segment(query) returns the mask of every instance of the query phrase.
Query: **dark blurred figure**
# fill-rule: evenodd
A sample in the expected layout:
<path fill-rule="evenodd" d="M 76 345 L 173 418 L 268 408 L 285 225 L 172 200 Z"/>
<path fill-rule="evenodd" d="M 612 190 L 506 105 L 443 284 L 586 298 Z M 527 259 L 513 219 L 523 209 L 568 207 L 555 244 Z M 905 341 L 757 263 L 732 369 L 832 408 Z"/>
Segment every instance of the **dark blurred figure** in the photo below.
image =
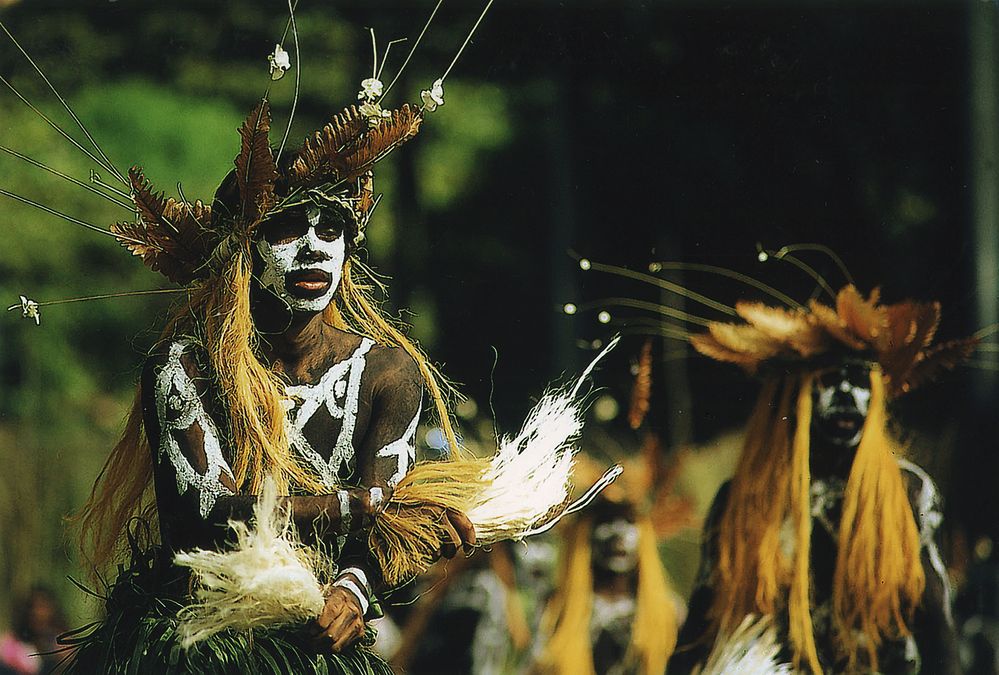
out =
<path fill-rule="evenodd" d="M 43 586 L 35 586 L 23 597 L 14 603 L 12 631 L 0 636 L 0 675 L 31 675 L 51 672 L 60 659 L 60 655 L 52 653 L 57 647 L 56 636 L 66 631 L 67 626 L 61 606 L 51 590 Z"/>
<path fill-rule="evenodd" d="M 992 550 L 992 540 L 984 539 L 975 546 L 976 558 L 968 570 L 966 582 L 962 587 L 955 604 L 955 609 L 960 630 L 961 661 L 966 673 L 970 675 L 996 675 L 999 671 L 999 562 Z"/>

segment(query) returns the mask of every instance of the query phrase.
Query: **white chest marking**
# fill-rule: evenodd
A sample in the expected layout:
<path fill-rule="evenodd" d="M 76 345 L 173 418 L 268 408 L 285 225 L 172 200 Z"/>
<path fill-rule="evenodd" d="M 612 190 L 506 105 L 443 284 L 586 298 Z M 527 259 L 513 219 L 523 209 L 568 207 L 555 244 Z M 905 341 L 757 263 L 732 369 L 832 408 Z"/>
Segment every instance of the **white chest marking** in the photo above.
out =
<path fill-rule="evenodd" d="M 422 406 L 418 406 L 416 413 L 402 437 L 386 445 L 377 452 L 377 457 L 396 457 L 397 467 L 396 471 L 387 481 L 388 486 L 394 488 L 405 475 L 415 460 L 415 436 Z"/>
<path fill-rule="evenodd" d="M 342 467 L 350 464 L 354 457 L 353 438 L 356 425 L 361 381 L 366 362 L 366 355 L 375 342 L 365 337 L 350 357 L 334 365 L 313 385 L 304 384 L 286 387 L 288 432 L 290 445 L 315 470 L 326 487 L 334 488 L 339 484 L 338 473 Z M 342 425 L 328 460 L 324 459 L 304 436 L 304 427 L 323 406 L 333 418 L 342 420 Z"/>
<path fill-rule="evenodd" d="M 230 467 L 223 457 L 217 428 L 204 409 L 195 384 L 187 373 L 180 358 L 191 343 L 187 341 L 177 341 L 170 346 L 167 362 L 156 375 L 154 392 L 157 415 L 160 428 L 159 457 L 166 456 L 175 470 L 178 494 L 183 494 L 192 486 L 198 491 L 200 500 L 200 513 L 203 518 L 207 517 L 219 496 L 233 494 L 219 479 L 223 473 L 235 483 Z M 203 444 L 207 465 L 204 474 L 199 474 L 181 450 L 176 433 L 187 431 L 196 422 L 203 433 Z"/>

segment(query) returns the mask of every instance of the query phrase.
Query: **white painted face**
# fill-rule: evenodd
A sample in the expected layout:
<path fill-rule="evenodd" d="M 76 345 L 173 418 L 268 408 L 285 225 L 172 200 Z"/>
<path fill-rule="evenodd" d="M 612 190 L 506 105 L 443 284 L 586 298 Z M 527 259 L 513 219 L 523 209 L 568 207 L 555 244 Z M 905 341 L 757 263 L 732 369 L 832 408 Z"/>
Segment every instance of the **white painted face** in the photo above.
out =
<path fill-rule="evenodd" d="M 619 517 L 609 521 L 600 522 L 595 525 L 592 535 L 593 555 L 593 563 L 595 567 L 619 574 L 623 574 L 633 571 L 637 565 L 638 557 L 639 532 L 637 525 L 624 517 Z"/>
<path fill-rule="evenodd" d="M 871 396 L 869 368 L 860 364 L 847 363 L 822 373 L 816 378 L 813 390 L 813 412 L 812 417 L 813 431 L 829 444 L 840 447 L 853 448 L 859 444 L 863 431 L 863 425 L 869 410 Z"/>
<path fill-rule="evenodd" d="M 324 310 L 332 300 L 340 282 L 346 253 L 342 222 L 330 217 L 326 211 L 311 206 L 305 213 L 308 227 L 303 232 L 303 224 L 290 220 L 268 227 L 266 235 L 257 241 L 256 246 L 263 263 L 260 283 L 286 302 L 294 310 L 304 312 L 318 312 Z"/>

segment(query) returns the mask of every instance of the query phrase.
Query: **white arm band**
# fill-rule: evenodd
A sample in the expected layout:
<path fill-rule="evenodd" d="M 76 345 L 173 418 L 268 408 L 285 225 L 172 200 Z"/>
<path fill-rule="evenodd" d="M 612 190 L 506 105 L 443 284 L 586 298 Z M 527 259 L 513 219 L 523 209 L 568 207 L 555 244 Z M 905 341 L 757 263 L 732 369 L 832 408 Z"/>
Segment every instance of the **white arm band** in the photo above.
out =
<path fill-rule="evenodd" d="M 365 591 L 369 594 L 371 593 L 371 587 L 365 572 L 359 568 L 355 567 L 350 567 L 342 570 L 340 573 L 339 577 L 342 577 L 347 574 L 352 574 L 356 577 L 363 587 Z"/>
<path fill-rule="evenodd" d="M 369 606 L 369 601 L 367 596 L 357 584 L 353 580 L 348 577 L 341 576 L 334 582 L 333 586 L 344 588 L 353 594 L 358 600 L 360 604 L 362 616 L 366 614 Z"/>

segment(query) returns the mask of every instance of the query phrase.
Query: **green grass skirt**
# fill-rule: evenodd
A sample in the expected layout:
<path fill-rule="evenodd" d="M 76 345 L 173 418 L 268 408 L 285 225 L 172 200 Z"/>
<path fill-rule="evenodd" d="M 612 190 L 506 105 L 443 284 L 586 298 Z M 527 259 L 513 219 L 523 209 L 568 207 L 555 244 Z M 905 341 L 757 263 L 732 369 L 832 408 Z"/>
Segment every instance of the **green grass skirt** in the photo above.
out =
<path fill-rule="evenodd" d="M 247 632 L 224 631 L 185 650 L 180 647 L 176 615 L 183 605 L 186 578 L 182 571 L 172 566 L 155 547 L 141 552 L 133 545 L 131 565 L 120 568 L 118 577 L 105 596 L 105 619 L 60 636 L 60 642 L 67 651 L 66 663 L 57 672 L 75 675 L 168 675 L 194 673 L 208 675 L 222 674 L 393 675 L 391 667 L 370 650 L 375 631 L 369 629 L 360 642 L 340 654 L 318 653 L 301 627 L 285 627 Z"/>

